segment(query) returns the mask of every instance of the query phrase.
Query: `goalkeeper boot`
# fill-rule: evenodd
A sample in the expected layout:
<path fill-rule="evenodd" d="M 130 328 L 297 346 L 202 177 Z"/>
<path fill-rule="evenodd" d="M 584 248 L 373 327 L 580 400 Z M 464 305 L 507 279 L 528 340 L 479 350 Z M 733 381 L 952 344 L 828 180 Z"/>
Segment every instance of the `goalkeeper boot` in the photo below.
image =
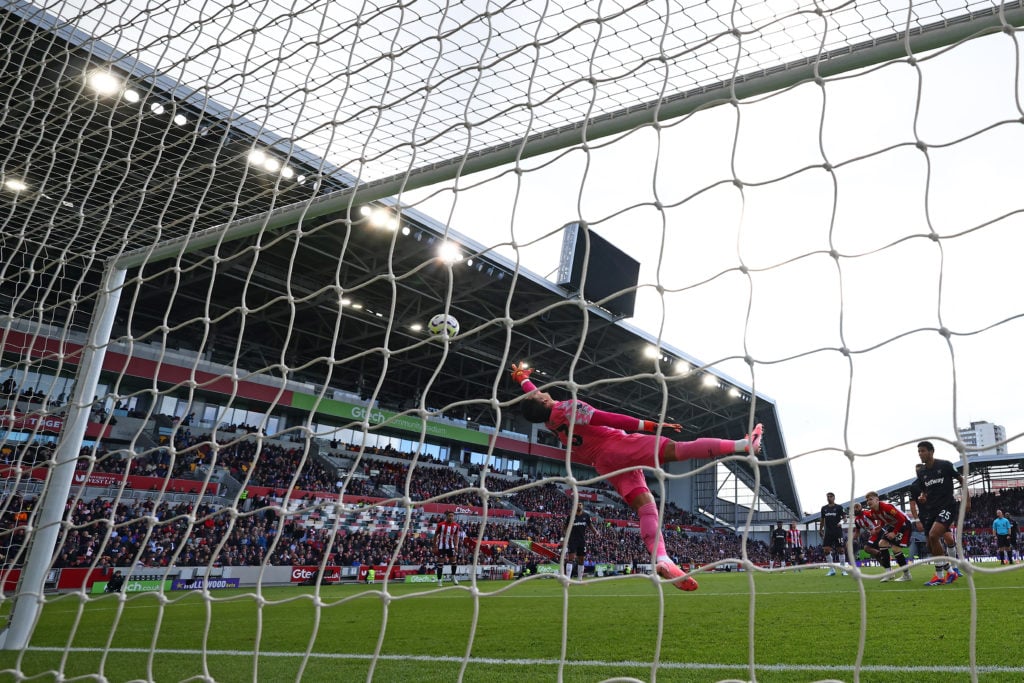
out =
<path fill-rule="evenodd" d="M 952 570 L 949 570 L 943 582 L 945 584 L 951 584 L 955 582 L 959 577 L 958 573 Z"/>
<path fill-rule="evenodd" d="M 944 581 L 936 574 L 924 585 L 929 586 L 934 586 L 943 585 Z"/>
<path fill-rule="evenodd" d="M 685 591 L 694 591 L 698 589 L 698 582 L 688 575 L 674 563 L 670 561 L 659 561 L 656 566 L 656 571 L 659 577 L 672 581 L 676 588 Z"/>
<path fill-rule="evenodd" d="M 761 451 L 761 445 L 763 434 L 763 425 L 759 422 L 754 428 L 751 433 L 747 435 L 742 443 L 742 448 L 736 449 L 741 453 L 758 455 Z"/>

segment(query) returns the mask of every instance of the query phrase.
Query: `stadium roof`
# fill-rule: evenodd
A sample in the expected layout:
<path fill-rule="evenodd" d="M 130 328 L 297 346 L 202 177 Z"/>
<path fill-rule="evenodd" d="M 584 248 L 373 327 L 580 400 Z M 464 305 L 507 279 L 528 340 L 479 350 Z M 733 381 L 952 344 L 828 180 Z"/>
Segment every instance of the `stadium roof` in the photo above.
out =
<path fill-rule="evenodd" d="M 422 389 L 429 405 L 486 425 L 497 421 L 492 398 L 513 399 L 506 373 L 509 363 L 525 358 L 541 371 L 539 383 L 573 379 L 586 399 L 598 407 L 651 417 L 661 415 L 684 426 L 683 438 L 742 435 L 751 416 L 766 425 L 765 459 L 785 459 L 785 445 L 774 402 L 673 348 L 662 345 L 660 361 L 644 355 L 654 337 L 623 322 L 413 209 L 396 213 L 409 232 L 376 229 L 356 204 L 347 211 L 302 221 L 300 240 L 294 231 L 265 232 L 132 270 L 122 297 L 113 333 L 191 350 L 215 362 L 375 396 L 386 407 L 405 409 Z M 0 160 L 4 179 L 19 178 L 27 188 L 19 192 L 0 191 L 1 246 L 7 271 L 0 284 L 3 311 L 11 316 L 84 331 L 89 323 L 104 266 L 115 257 L 349 187 L 353 177 L 242 116 L 28 4 L 19 1 L 0 11 L 0 26 L 10 49 L 0 77 L 0 138 L 9 143 Z M 410 325 L 427 321 L 447 299 L 463 330 L 450 349 Z M 788 462 L 762 470 L 762 483 L 793 511 L 801 510 Z M 137 102 L 96 94 L 87 81 L 96 68 L 114 74 L 140 97 Z M 250 161 L 254 148 L 290 167 L 290 176 L 265 172 Z M 445 240 L 458 244 L 465 258 L 448 266 L 436 257 L 436 248 Z M 675 375 L 679 359 L 694 369 Z M 706 374 L 715 376 L 716 387 L 705 386 Z M 376 207 L 397 209 L 384 199 Z"/>

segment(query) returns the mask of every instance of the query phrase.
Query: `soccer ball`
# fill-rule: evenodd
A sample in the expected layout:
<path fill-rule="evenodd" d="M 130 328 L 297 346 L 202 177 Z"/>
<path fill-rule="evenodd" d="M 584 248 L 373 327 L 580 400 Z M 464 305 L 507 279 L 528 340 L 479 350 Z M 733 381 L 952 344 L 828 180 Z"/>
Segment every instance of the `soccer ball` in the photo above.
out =
<path fill-rule="evenodd" d="M 431 334 L 438 335 L 445 335 L 452 338 L 458 334 L 460 327 L 459 321 L 453 316 L 442 313 L 439 313 L 431 318 L 428 325 L 428 329 Z"/>

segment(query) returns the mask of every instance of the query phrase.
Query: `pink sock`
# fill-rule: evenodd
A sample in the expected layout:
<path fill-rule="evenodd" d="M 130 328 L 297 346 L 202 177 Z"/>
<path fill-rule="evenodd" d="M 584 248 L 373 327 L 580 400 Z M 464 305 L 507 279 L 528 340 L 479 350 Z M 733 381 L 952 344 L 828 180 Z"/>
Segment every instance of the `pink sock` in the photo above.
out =
<path fill-rule="evenodd" d="M 681 460 L 696 459 L 707 459 L 722 455 L 730 455 L 735 453 L 735 441 L 710 438 L 701 438 L 691 442 L 675 442 L 675 448 L 677 459 Z"/>
<path fill-rule="evenodd" d="M 652 502 L 643 505 L 637 510 L 641 535 L 649 551 L 654 553 L 656 559 L 660 558 L 667 557 L 666 549 L 660 531 L 660 524 L 657 505 Z"/>

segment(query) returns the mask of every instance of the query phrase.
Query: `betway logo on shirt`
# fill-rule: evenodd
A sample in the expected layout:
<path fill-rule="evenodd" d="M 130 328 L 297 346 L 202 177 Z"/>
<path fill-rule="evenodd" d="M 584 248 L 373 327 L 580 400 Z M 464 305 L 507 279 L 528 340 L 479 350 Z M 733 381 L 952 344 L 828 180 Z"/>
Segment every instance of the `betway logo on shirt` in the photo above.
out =
<path fill-rule="evenodd" d="M 943 484 L 945 481 L 945 477 L 939 477 L 939 478 L 927 480 L 923 483 L 925 487 L 929 487 Z"/>

